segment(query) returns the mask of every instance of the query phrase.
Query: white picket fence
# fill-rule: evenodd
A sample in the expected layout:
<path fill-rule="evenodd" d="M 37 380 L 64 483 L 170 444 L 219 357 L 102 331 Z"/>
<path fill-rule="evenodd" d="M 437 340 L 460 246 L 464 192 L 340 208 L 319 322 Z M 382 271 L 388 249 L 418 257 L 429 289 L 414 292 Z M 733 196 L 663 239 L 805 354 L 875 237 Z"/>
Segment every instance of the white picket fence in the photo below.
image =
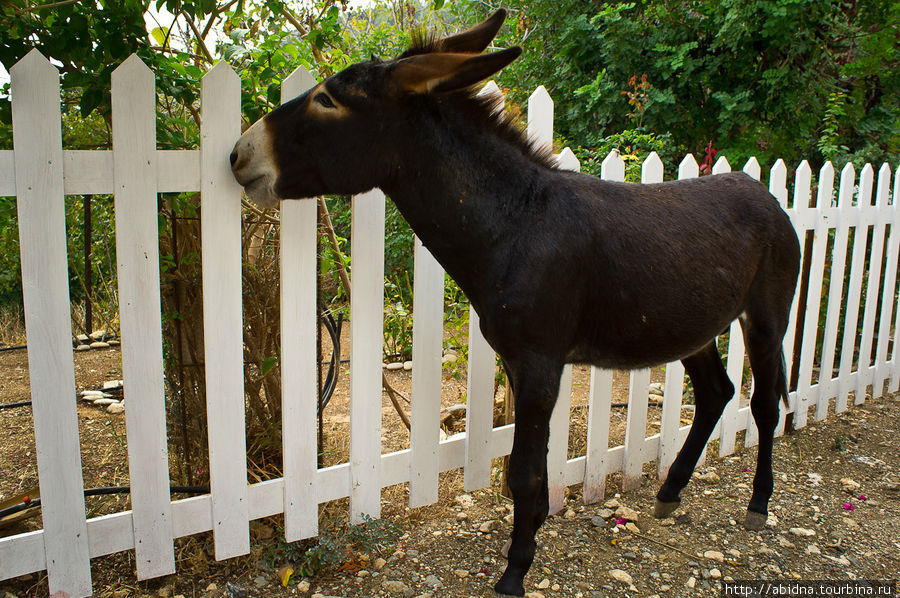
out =
<path fill-rule="evenodd" d="M 58 71 L 35 50 L 11 69 L 15 150 L 0 152 L 0 196 L 17 196 L 28 347 L 44 529 L 0 539 L 0 580 L 48 569 L 50 591 L 65 590 L 73 596 L 91 595 L 90 558 L 134 548 L 140 580 L 175 572 L 173 538 L 212 530 L 218 560 L 249 553 L 249 521 L 284 512 L 287 541 L 317 535 L 317 504 L 349 496 L 352 521 L 379 515 L 381 488 L 409 481 L 412 507 L 437 501 L 439 472 L 463 466 L 466 490 L 489 486 L 492 460 L 511 451 L 513 426 L 492 428 L 495 355 L 478 331 L 478 316 L 471 312 L 466 433 L 439 439 L 441 376 L 443 271 L 418 242 L 415 257 L 411 449 L 381 454 L 381 368 L 383 309 L 384 196 L 378 189 L 354 198 L 352 207 L 351 431 L 350 462 L 322 469 L 316 466 L 315 285 L 316 206 L 312 200 L 282 203 L 281 270 L 284 478 L 247 484 L 244 427 L 240 239 L 240 189 L 229 172 L 228 155 L 240 132 L 240 81 L 224 62 L 211 69 L 202 80 L 202 149 L 189 151 L 156 150 L 154 76 L 135 55 L 112 74 L 113 151 L 62 150 Z M 786 167 L 780 159 L 769 171 L 769 188 L 789 213 L 801 238 L 814 230 L 808 302 L 795 298 L 792 324 L 783 345 L 790 361 L 797 313 L 804 317 L 799 383 L 789 402 L 797 427 L 805 426 L 812 405 L 816 421 L 825 418 L 832 398 L 837 412 L 846 410 L 850 391 L 861 403 L 870 384 L 875 396 L 900 388 L 899 314 L 895 304 L 899 243 L 897 206 L 891 202 L 891 172 L 887 163 L 876 173 L 868 164 L 857 177 L 851 164 L 843 168 L 836 193 L 831 163 L 821 169 L 814 202 L 808 163 L 798 165 L 790 203 Z M 132 511 L 85 519 L 73 367 L 63 200 L 67 194 L 115 194 L 123 372 L 128 403 L 126 418 Z M 156 193 L 191 191 L 202 193 L 203 284 L 205 332 L 211 494 L 170 501 L 161 340 Z M 642 466 L 656 459 L 663 476 L 688 432 L 680 423 L 684 370 L 678 362 L 667 365 L 660 433 L 646 437 L 649 370 L 632 371 L 625 445 L 608 446 L 613 372 L 591 369 L 587 454 L 567 460 L 568 422 L 572 375 L 567 367 L 552 423 L 548 468 L 553 511 L 561 507 L 565 486 L 582 483 L 585 502 L 594 502 L 604 496 L 607 474 L 620 472 L 626 490 L 640 484 Z M 755 445 L 758 436 L 748 408 L 733 400 L 714 434 L 722 456 L 734 452 L 738 432 L 746 430 L 745 445 Z M 529 100 L 528 133 L 547 144 L 552 140 L 553 102 L 541 86 Z M 726 370 L 740 389 L 744 359 L 742 336 L 734 323 L 730 337 Z M 315 83 L 300 69 L 284 82 L 283 98 L 292 98 Z M 643 164 L 641 182 L 663 181 L 663 164 L 654 153 Z M 603 161 L 603 178 L 624 180 L 624 162 L 616 152 Z M 679 167 L 678 179 L 699 176 L 697 161 L 688 155 Z M 578 161 L 568 148 L 559 155 L 560 167 L 578 169 Z M 824 330 L 818 327 L 821 293 L 827 298 Z M 759 179 L 761 166 L 752 158 L 743 170 Z M 831 262 L 830 285 L 823 290 L 825 262 Z M 731 170 L 722 157 L 712 171 Z M 821 364 L 822 378 L 813 375 L 815 360 Z M 849 274 L 848 295 L 842 296 L 845 274 Z M 871 249 L 867 244 L 866 228 L 873 229 Z M 892 193 L 900 192 L 900 169 Z M 846 334 L 839 338 L 841 314 Z M 824 348 L 816 354 L 817 334 Z M 862 316 L 861 339 L 855 332 Z M 880 303 L 880 326 L 874 329 Z"/>

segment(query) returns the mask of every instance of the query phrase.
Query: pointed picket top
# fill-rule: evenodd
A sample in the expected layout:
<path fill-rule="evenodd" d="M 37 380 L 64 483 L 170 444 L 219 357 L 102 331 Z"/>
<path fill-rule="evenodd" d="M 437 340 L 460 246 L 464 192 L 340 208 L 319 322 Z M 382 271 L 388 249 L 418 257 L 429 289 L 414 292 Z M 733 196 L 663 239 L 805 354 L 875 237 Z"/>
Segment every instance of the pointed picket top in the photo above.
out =
<path fill-rule="evenodd" d="M 900 166 L 899 164 L 895 172 L 894 183 L 894 189 L 892 199 L 892 205 L 896 205 L 900 204 L 900 201 L 897 199 L 900 198 Z"/>
<path fill-rule="evenodd" d="M 721 156 L 716 162 L 713 166 L 712 170 L 712 174 L 719 174 L 724 173 L 731 172 L 731 167 L 729 163 L 725 157 Z"/>
<path fill-rule="evenodd" d="M 502 93 L 499 87 L 494 80 L 492 80 L 487 82 L 477 94 L 480 97 L 492 95 L 497 95 L 501 97 L 503 101 L 505 101 L 505 97 Z"/>
<path fill-rule="evenodd" d="M 830 207 L 833 194 L 834 194 L 834 181 L 835 177 L 834 166 L 830 161 L 826 161 L 820 171 L 818 179 L 818 188 L 816 202 L 816 208 L 823 208 Z"/>
<path fill-rule="evenodd" d="M 220 60 L 206 73 L 201 78 L 201 85 L 227 85 L 232 81 L 240 81 L 240 77 L 236 73 L 225 60 Z"/>
<path fill-rule="evenodd" d="M 566 170 L 580 172 L 580 162 L 574 153 L 569 147 L 565 147 L 557 157 L 557 165 L 560 170 Z"/>
<path fill-rule="evenodd" d="M 618 151 L 614 149 L 609 154 L 601 163 L 601 178 L 605 180 L 618 181 L 624 181 L 625 176 L 625 164 Z"/>
<path fill-rule="evenodd" d="M 891 175 L 891 170 L 888 163 L 883 163 L 883 164 L 879 171 L 876 205 L 880 207 L 887 206 L 890 193 Z"/>
<path fill-rule="evenodd" d="M 778 200 L 783 208 L 787 208 L 787 197 L 786 180 L 787 172 L 786 165 L 780 157 L 775 163 L 770 171 L 769 190 Z"/>
<path fill-rule="evenodd" d="M 111 79 L 111 85 L 116 86 L 118 81 L 130 81 L 128 80 L 139 81 L 149 79 L 154 79 L 154 75 L 150 68 L 144 63 L 136 53 L 133 53 L 112 72 Z"/>
<path fill-rule="evenodd" d="M 696 160 L 692 154 L 687 154 L 680 163 L 678 169 L 678 179 L 684 179 L 695 178 L 699 177 L 699 167 Z"/>
<path fill-rule="evenodd" d="M 808 162 L 804 159 L 797 168 L 795 175 L 794 197 L 793 204 L 794 208 L 809 208 L 811 201 L 811 180 L 812 172 Z"/>
<path fill-rule="evenodd" d="M 850 206 L 852 202 L 852 194 L 855 184 L 856 175 L 854 166 L 851 162 L 847 162 L 841 172 L 840 187 L 838 201 L 838 207 Z"/>
<path fill-rule="evenodd" d="M 30 51 L 8 70 L 12 79 L 23 76 L 24 73 L 39 73 L 42 71 L 56 75 L 58 77 L 58 69 L 49 62 L 49 60 L 36 48 Z"/>
<path fill-rule="evenodd" d="M 282 81 L 280 102 L 283 104 L 292 99 L 304 93 L 317 85 L 317 80 L 302 66 L 298 66 L 291 74 Z"/>
<path fill-rule="evenodd" d="M 641 183 L 657 183 L 663 181 L 663 164 L 660 158 L 656 152 L 652 151 L 642 164 L 641 177 Z"/>
<path fill-rule="evenodd" d="M 761 168 L 757 158 L 754 156 L 747 161 L 742 170 L 746 174 L 750 176 L 756 180 L 760 180 L 761 174 Z"/>
<path fill-rule="evenodd" d="M 527 137 L 538 146 L 551 146 L 553 139 L 554 104 L 545 87 L 541 85 L 530 96 L 528 102 Z"/>
<path fill-rule="evenodd" d="M 870 163 L 866 163 L 860 173 L 857 200 L 857 205 L 863 206 L 867 206 L 871 205 L 872 197 L 872 191 L 874 180 L 874 170 Z"/>

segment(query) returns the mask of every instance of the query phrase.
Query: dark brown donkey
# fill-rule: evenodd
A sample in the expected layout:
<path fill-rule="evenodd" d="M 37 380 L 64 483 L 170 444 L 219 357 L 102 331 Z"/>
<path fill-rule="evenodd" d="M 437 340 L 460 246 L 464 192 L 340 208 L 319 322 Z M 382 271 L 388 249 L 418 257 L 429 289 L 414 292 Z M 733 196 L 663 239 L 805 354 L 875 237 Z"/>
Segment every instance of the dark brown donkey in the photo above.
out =
<path fill-rule="evenodd" d="M 734 391 L 716 349 L 714 338 L 740 317 L 755 381 L 750 407 L 760 435 L 757 469 L 746 519 L 748 529 L 763 527 L 773 486 L 771 459 L 773 435 L 779 416 L 779 397 L 787 394 L 782 346 L 799 267 L 799 241 L 786 214 L 763 185 L 741 172 L 659 184 L 618 183 L 557 169 L 549 152 L 531 147 L 517 127 L 498 108 L 498 98 L 476 97 L 473 87 L 520 56 L 520 47 L 482 54 L 504 21 L 502 9 L 479 26 L 446 38 L 420 42 L 393 61 L 372 60 L 353 65 L 265 116 L 241 137 L 230 156 L 235 176 L 256 203 L 274 207 L 281 198 L 360 193 L 377 186 L 389 195 L 427 248 L 461 287 L 480 316 L 483 335 L 501 357 L 515 391 L 516 426 L 508 473 L 515 515 L 507 568 L 495 588 L 499 594 L 523 596 L 523 579 L 535 556 L 535 533 L 548 514 L 547 451 L 550 418 L 565 363 L 589 363 L 604 368 L 639 368 L 681 359 L 695 388 L 696 414 L 690 433 L 657 496 L 656 516 L 666 517 L 676 506 L 708 438 Z"/>

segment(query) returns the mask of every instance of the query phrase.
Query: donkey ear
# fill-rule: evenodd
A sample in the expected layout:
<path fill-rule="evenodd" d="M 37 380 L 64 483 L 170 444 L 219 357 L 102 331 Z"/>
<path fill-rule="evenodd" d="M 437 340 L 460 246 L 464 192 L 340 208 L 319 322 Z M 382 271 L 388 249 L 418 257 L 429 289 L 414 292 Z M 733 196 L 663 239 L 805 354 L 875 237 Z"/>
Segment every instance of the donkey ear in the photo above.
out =
<path fill-rule="evenodd" d="M 481 23 L 471 28 L 456 34 L 438 40 L 436 44 L 436 51 L 450 53 L 481 53 L 491 42 L 505 21 L 507 10 L 500 8 L 493 15 Z"/>
<path fill-rule="evenodd" d="M 403 91 L 409 93 L 444 93 L 469 87 L 489 77 L 506 66 L 518 57 L 522 52 L 521 47 L 515 46 L 498 52 L 487 54 L 433 53 L 419 55 L 399 60 L 392 67 L 392 77 L 396 85 Z"/>

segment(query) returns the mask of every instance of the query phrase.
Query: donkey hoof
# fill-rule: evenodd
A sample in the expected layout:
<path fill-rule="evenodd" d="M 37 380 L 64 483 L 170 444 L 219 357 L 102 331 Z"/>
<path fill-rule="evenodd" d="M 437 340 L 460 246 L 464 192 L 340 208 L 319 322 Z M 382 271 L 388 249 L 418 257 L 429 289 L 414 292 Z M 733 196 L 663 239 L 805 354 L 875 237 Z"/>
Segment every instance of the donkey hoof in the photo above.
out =
<path fill-rule="evenodd" d="M 748 510 L 746 514 L 744 525 L 747 530 L 759 531 L 765 528 L 767 519 L 767 514 L 760 513 Z"/>
<path fill-rule="evenodd" d="M 511 539 L 508 539 L 505 543 L 500 549 L 500 553 L 502 557 L 508 559 L 508 554 L 511 547 L 511 543 L 512 543 Z"/>
<path fill-rule="evenodd" d="M 501 597 L 507 597 L 511 598 L 516 597 L 521 597 L 525 595 L 524 586 L 521 579 L 515 580 L 505 573 L 496 584 L 494 589 L 497 595 Z"/>
<path fill-rule="evenodd" d="M 653 514 L 655 518 L 661 519 L 667 517 L 680 506 L 680 501 L 664 502 L 656 498 Z"/>

